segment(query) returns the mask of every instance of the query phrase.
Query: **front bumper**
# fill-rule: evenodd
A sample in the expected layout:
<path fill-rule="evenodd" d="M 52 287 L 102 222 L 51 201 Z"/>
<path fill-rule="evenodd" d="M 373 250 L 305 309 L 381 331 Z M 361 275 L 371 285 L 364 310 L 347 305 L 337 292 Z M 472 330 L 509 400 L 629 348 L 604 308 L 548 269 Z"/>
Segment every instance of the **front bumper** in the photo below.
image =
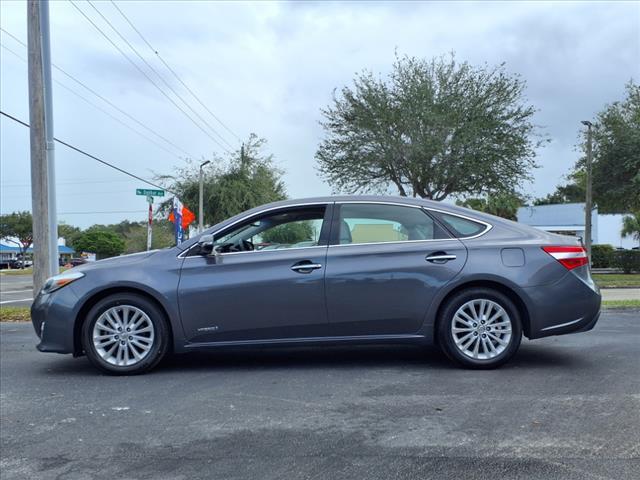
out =
<path fill-rule="evenodd" d="M 36 333 L 40 339 L 40 343 L 36 347 L 40 352 L 74 353 L 74 325 L 77 312 L 78 297 L 70 286 L 66 286 L 50 294 L 38 294 L 31 307 L 31 320 Z"/>
<path fill-rule="evenodd" d="M 589 277 L 583 279 L 570 271 L 563 278 L 552 285 L 532 287 L 523 289 L 530 314 L 530 333 L 529 338 L 533 339 L 556 335 L 583 332 L 593 329 L 600 316 L 601 296 L 598 288 Z"/>

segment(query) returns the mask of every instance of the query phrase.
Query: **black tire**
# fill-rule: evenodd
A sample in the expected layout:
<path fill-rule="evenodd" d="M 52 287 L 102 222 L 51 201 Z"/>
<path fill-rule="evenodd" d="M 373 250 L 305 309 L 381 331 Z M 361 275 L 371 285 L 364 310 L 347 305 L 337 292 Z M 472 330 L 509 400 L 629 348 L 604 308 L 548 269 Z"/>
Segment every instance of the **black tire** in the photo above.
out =
<path fill-rule="evenodd" d="M 518 310 L 509 297 L 498 291 L 488 288 L 475 287 L 459 292 L 450 298 L 441 310 L 438 321 L 438 329 L 437 333 L 439 345 L 447 356 L 458 365 L 473 369 L 492 369 L 502 365 L 515 355 L 521 343 L 522 331 L 522 324 Z M 456 344 L 452 328 L 454 317 L 459 308 L 471 300 L 491 300 L 503 308 L 511 322 L 511 336 L 505 349 L 493 358 L 485 359 L 473 358 L 464 353 Z"/>
<path fill-rule="evenodd" d="M 133 293 L 117 293 L 104 298 L 97 302 L 90 310 L 82 326 L 82 345 L 89 361 L 96 367 L 106 373 L 113 375 L 134 375 L 147 372 L 154 368 L 165 356 L 169 350 L 170 340 L 170 331 L 164 313 L 156 304 L 143 296 Z M 92 332 L 97 321 L 104 312 L 113 307 L 129 305 L 138 308 L 146 314 L 153 325 L 154 335 L 153 342 L 147 354 L 137 364 L 126 366 L 119 366 L 111 364 L 102 358 L 94 345 Z"/>

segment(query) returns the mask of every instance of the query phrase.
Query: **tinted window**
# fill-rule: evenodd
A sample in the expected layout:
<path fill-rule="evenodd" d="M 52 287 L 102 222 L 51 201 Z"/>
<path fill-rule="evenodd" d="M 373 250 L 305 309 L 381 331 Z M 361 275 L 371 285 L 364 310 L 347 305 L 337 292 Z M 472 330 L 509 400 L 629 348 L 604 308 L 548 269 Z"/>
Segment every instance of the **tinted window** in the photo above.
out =
<path fill-rule="evenodd" d="M 315 246 L 319 244 L 324 215 L 325 207 L 298 208 L 269 214 L 262 217 L 255 218 L 215 237 L 215 244 L 223 246 L 221 252 L 227 251 L 268 250 L 296 248 Z"/>
<path fill-rule="evenodd" d="M 484 224 L 464 218 L 439 212 L 431 212 L 437 216 L 454 235 L 458 238 L 475 236 L 483 232 L 488 227 Z"/>
<path fill-rule="evenodd" d="M 418 208 L 378 204 L 344 204 L 340 207 L 339 230 L 338 244 L 361 243 L 375 243 L 439 239 L 448 237 L 447 233 L 422 210 Z"/>

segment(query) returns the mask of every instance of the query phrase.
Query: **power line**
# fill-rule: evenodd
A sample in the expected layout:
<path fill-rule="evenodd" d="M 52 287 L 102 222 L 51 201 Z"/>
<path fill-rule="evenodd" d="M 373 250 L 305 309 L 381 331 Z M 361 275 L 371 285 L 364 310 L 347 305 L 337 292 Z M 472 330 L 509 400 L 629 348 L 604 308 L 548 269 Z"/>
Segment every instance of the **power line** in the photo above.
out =
<path fill-rule="evenodd" d="M 53 67 L 68 78 L 88 91 L 131 120 L 176 149 L 185 155 L 190 158 L 195 158 L 192 154 L 188 153 L 173 142 L 155 131 L 106 98 L 90 87 L 60 67 L 52 63 Z M 24 47 L 28 47 L 24 42 L 1 27 L 0 30 L 9 36 Z"/>
<path fill-rule="evenodd" d="M 110 0 L 113 5 L 132 28 L 149 48 L 159 59 L 163 64 L 182 85 L 210 115 L 232 135 L 239 141 L 241 141 L 240 137 L 233 131 L 216 115 L 209 109 L 206 105 L 179 76 L 169 64 L 164 60 L 160 54 L 147 40 L 133 23 L 118 6 L 114 0 Z"/>
<path fill-rule="evenodd" d="M 138 180 L 142 182 L 168 192 L 176 196 L 178 194 L 164 187 L 149 181 L 141 177 L 127 171 L 113 164 L 99 158 L 85 151 L 66 142 L 54 137 L 54 141 L 58 142 L 66 147 L 101 163 L 122 173 Z M 0 110 L 0 114 L 28 128 L 30 128 L 29 124 L 5 112 Z"/>
<path fill-rule="evenodd" d="M 68 215 L 89 214 L 112 214 L 135 213 L 140 213 L 141 210 L 122 210 L 120 211 L 98 211 L 76 212 L 61 212 L 57 215 Z"/>
<path fill-rule="evenodd" d="M 169 95 L 135 62 L 89 17 L 71 0 L 69 2 L 94 28 L 135 68 L 165 97 L 180 111 L 198 128 L 222 149 L 228 153 L 232 153 L 208 132 L 182 108 L 177 104 L 173 98 Z"/>
<path fill-rule="evenodd" d="M 75 91 L 58 80 L 54 79 L 57 84 L 74 95 L 78 97 L 90 105 L 99 110 L 114 120 L 158 147 L 173 156 L 177 156 L 176 154 L 154 140 L 135 129 L 118 118 L 109 112 Z M 0 46 L 14 55 L 22 61 L 27 63 L 27 60 L 22 57 L 4 44 L 0 44 Z"/>
<path fill-rule="evenodd" d="M 172 86 L 139 52 L 113 24 L 90 0 L 86 0 L 87 2 L 109 26 L 118 36 L 133 52 L 164 84 L 189 110 L 195 115 L 224 143 L 231 148 L 233 147 L 223 136 L 219 134 L 215 128 L 193 108 L 191 106 Z"/>

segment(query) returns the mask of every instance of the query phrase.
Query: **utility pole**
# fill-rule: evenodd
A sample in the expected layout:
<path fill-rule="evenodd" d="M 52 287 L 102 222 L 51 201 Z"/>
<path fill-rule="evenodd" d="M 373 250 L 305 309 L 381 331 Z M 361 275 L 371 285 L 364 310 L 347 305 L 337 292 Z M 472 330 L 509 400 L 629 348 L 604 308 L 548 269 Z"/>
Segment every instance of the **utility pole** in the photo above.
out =
<path fill-rule="evenodd" d="M 199 224 L 198 229 L 198 233 L 202 233 L 204 227 L 203 226 L 204 223 L 203 216 L 203 167 L 211 162 L 210 161 L 206 161 L 200 164 L 199 175 L 199 203 L 198 222 Z"/>
<path fill-rule="evenodd" d="M 592 148 L 592 123 L 588 121 L 582 121 L 581 123 L 587 127 L 587 145 L 586 168 L 586 190 L 585 213 L 585 243 L 589 264 L 591 266 L 591 250 L 592 228 Z"/>
<path fill-rule="evenodd" d="M 27 4 L 28 50 L 28 66 L 30 133 L 31 178 L 34 259 L 34 292 L 38 292 L 48 277 L 58 273 L 57 222 L 55 194 L 55 177 L 52 106 L 50 48 L 49 37 L 49 8 L 48 0 L 29 0 Z"/>

